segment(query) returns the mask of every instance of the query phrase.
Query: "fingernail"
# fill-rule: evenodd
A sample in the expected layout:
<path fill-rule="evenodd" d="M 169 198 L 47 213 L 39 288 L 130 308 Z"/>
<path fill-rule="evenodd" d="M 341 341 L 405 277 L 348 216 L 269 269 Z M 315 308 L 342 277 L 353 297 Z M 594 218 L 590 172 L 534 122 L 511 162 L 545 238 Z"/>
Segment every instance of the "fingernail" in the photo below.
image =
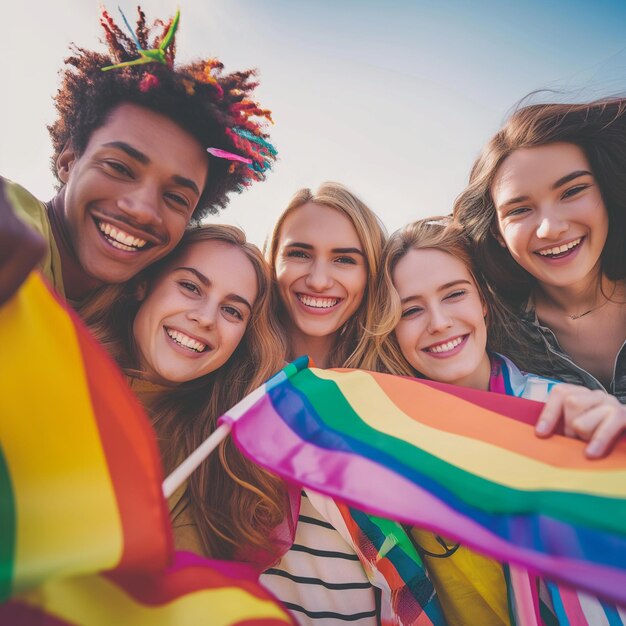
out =
<path fill-rule="evenodd" d="M 602 446 L 603 445 L 599 442 L 591 441 L 593 442 L 590 442 L 586 449 L 586 452 L 588 456 L 599 456 L 601 451 Z"/>
<path fill-rule="evenodd" d="M 547 422 L 543 421 L 539 421 L 536 425 L 535 429 L 538 434 L 546 434 L 548 431 L 548 426 Z"/>

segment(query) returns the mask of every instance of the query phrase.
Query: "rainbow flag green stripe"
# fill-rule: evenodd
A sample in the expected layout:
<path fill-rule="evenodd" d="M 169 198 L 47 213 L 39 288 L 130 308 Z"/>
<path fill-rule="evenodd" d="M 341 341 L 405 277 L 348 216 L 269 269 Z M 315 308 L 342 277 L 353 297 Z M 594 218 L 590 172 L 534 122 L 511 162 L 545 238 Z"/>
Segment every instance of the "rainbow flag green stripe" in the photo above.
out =
<path fill-rule="evenodd" d="M 585 459 L 583 442 L 559 436 L 540 441 L 522 413 L 537 416 L 540 406 L 533 402 L 473 391 L 464 399 L 463 390 L 427 385 L 415 380 L 359 371 L 308 369 L 306 358 L 291 365 L 291 374 L 268 382 L 265 392 L 242 413 L 235 409 L 222 419 L 233 422 L 233 435 L 240 448 L 258 463 L 287 478 L 377 516 L 400 521 L 434 531 L 499 560 L 524 566 L 542 575 L 602 595 L 620 604 L 626 604 L 626 442 L 620 442 L 610 457 L 592 462 Z M 257 437 L 260 431 L 272 433 L 272 437 Z"/>
<path fill-rule="evenodd" d="M 2 537 L 0 541 L 0 603 L 10 595 L 10 582 L 13 578 L 13 570 L 15 543 L 16 521 L 16 514 L 11 483 L 5 458 L 0 444 L 0 529 L 2 529 Z"/>
<path fill-rule="evenodd" d="M 626 509 L 623 499 L 574 491 L 581 487 L 567 476 L 561 483 L 545 481 L 552 489 L 523 489 L 500 483 L 504 477 L 497 464 L 490 467 L 490 476 L 483 477 L 441 458 L 435 450 L 431 453 L 416 447 L 407 441 L 374 428 L 357 414 L 334 380 L 322 378 L 309 370 L 303 370 L 298 377 L 289 380 L 294 389 L 310 402 L 319 420 L 329 433 L 336 433 L 344 441 L 350 441 L 353 449 L 390 467 L 395 467 L 399 473 L 427 484 L 443 498 L 456 498 L 472 506 L 479 506 L 492 513 L 513 513 L 538 508 L 545 514 L 570 523 L 590 523 L 599 528 L 621 532 L 626 528 Z M 626 481 L 626 470 L 614 475 L 619 479 Z M 519 459 L 519 474 L 525 469 L 523 459 Z M 626 497 L 626 489 L 617 487 L 613 492 L 622 492 Z M 545 468 L 547 474 L 553 468 Z"/>

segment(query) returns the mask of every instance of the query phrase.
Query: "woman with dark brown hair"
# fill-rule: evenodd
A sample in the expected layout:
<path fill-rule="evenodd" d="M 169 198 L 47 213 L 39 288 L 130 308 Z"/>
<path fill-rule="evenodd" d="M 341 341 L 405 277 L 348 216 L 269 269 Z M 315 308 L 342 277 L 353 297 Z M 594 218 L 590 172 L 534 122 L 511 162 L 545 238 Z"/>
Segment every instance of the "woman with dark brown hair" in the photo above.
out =
<path fill-rule="evenodd" d="M 518 110 L 486 146 L 472 169 L 469 185 L 456 201 L 454 215 L 472 239 L 477 265 L 499 295 L 524 322 L 534 346 L 546 353 L 545 362 L 537 364 L 541 373 L 599 390 L 607 390 L 623 404 L 626 400 L 626 251 L 624 244 L 626 232 L 626 99 L 616 98 L 585 104 L 549 104 L 528 106 Z M 583 437 L 596 428 L 605 416 L 590 399 L 587 419 L 568 426 Z M 612 438 L 625 427 L 626 416 L 622 410 L 621 417 L 606 428 L 605 438 Z M 552 432 L 553 419 L 540 427 L 544 433 Z M 497 349 L 506 352 L 506 342 Z M 575 398 L 564 403 L 577 404 Z"/>
<path fill-rule="evenodd" d="M 284 354 L 283 344 L 272 315 L 272 295 L 269 269 L 257 247 L 247 243 L 243 232 L 234 226 L 212 225 L 189 230 L 172 254 L 128 283 L 104 288 L 79 311 L 91 330 L 129 376 L 132 387 L 148 411 L 157 433 L 166 471 L 170 471 L 216 429 L 216 419 L 282 367 Z M 247 460 L 228 438 L 192 475 L 170 500 L 176 547 L 199 552 L 209 557 L 250 561 L 265 566 L 277 559 L 271 535 L 284 519 L 287 506 L 285 490 L 281 480 Z"/>

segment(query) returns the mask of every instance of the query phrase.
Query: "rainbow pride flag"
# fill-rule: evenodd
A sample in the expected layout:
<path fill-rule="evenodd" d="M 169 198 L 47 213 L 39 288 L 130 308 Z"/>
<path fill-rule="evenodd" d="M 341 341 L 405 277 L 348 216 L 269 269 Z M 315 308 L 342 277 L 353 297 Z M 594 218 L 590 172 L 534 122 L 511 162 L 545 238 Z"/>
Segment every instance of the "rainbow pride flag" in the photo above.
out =
<path fill-rule="evenodd" d="M 189 554 L 173 552 L 170 522 L 162 492 L 162 473 L 154 432 L 119 371 L 71 311 L 55 298 L 37 274 L 33 274 L 10 302 L 0 308 L 0 378 L 3 392 L 0 396 L 0 624 L 61 626 L 74 625 L 182 626 L 199 624 L 267 626 L 293 623 L 285 609 L 257 583 L 257 572 L 243 565 L 210 561 Z"/>
<path fill-rule="evenodd" d="M 32 274 L 16 296 L 0 309 L 0 376 L 3 392 L 0 399 L 0 602 L 14 593 L 39 585 L 52 577 L 67 577 L 108 570 L 151 571 L 165 567 L 173 550 L 168 514 L 161 490 L 162 473 L 156 441 L 149 422 L 117 369 L 74 315 L 58 302 L 36 274 Z"/>
<path fill-rule="evenodd" d="M 92 626 L 110 626 L 115 623 L 136 626 L 196 626 L 201 623 L 216 626 L 281 626 L 294 623 L 285 609 L 281 608 L 274 598 L 257 583 L 258 573 L 251 567 L 243 564 L 206 560 L 190 553 L 177 553 L 174 563 L 164 571 L 150 574 L 116 574 L 83 576 L 50 580 L 37 589 L 19 595 L 10 602 L 0 606 L 0 624 L 44 624 L 51 626 L 87 625 Z"/>
<path fill-rule="evenodd" d="M 455 540 L 499 560 L 526 567 L 533 572 L 593 593 L 626 606 L 626 442 L 622 441 L 608 458 L 589 462 L 583 455 L 584 443 L 557 435 L 546 441 L 536 438 L 532 426 L 542 406 L 538 403 L 500 395 L 362 371 L 310 369 L 305 356 L 291 364 L 221 419 L 234 424 L 233 435 L 239 447 L 258 463 L 292 481 L 339 499 L 370 513 L 428 529 Z M 272 436 L 258 437 L 260 431 Z"/>

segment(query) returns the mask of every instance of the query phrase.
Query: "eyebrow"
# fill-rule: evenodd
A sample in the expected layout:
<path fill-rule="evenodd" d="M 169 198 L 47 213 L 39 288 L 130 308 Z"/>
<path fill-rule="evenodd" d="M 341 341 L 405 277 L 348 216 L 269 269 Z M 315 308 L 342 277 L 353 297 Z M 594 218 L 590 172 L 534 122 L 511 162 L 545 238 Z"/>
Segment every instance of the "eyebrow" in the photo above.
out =
<path fill-rule="evenodd" d="M 143 165 L 148 165 L 152 162 L 147 155 L 125 142 L 119 141 L 114 141 L 103 144 L 105 147 L 116 148 L 123 151 L 130 157 Z M 172 178 L 177 185 L 188 188 L 193 191 L 198 195 L 201 195 L 198 186 L 192 180 L 179 175 L 174 175 Z"/>
<path fill-rule="evenodd" d="M 593 176 L 592 172 L 585 170 L 577 170 L 566 175 L 557 180 L 551 187 L 551 190 L 555 190 L 567 183 L 573 180 L 582 176 L 587 175 Z M 531 197 L 527 196 L 519 196 L 511 199 L 498 206 L 503 207 L 520 202 L 528 201 Z"/>
<path fill-rule="evenodd" d="M 442 285 L 437 289 L 438 292 L 443 291 L 457 285 L 462 284 L 466 284 L 471 286 L 471 281 L 464 279 L 461 279 L 449 282 Z M 418 294 L 409 296 L 401 299 L 401 304 L 405 304 L 410 301 L 422 297 Z"/>
<path fill-rule="evenodd" d="M 189 272 L 193 274 L 197 277 L 199 281 L 207 287 L 211 287 L 212 283 L 210 279 L 193 267 L 181 266 L 176 268 L 175 267 L 175 271 L 181 270 Z M 238 302 L 245 305 L 252 312 L 252 305 L 243 296 L 233 293 L 227 295 L 226 299 Z"/>
<path fill-rule="evenodd" d="M 360 255 L 364 257 L 365 256 L 362 250 L 358 248 L 352 247 L 348 247 L 344 248 L 334 248 L 330 251 L 333 253 L 340 254 L 356 254 Z M 310 250 L 314 249 L 313 245 L 301 242 L 294 242 L 286 245 L 285 247 L 295 247 Z"/>

